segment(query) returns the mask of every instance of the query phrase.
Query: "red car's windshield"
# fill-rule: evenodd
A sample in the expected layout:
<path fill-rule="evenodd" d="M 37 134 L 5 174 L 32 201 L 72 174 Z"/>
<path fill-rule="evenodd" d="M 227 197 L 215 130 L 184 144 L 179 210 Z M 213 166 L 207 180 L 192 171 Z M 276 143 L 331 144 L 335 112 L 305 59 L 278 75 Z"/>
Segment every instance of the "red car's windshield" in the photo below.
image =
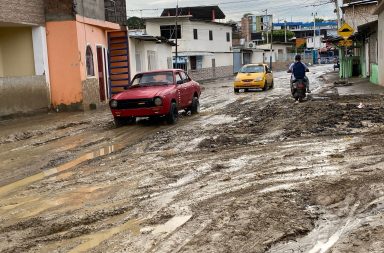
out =
<path fill-rule="evenodd" d="M 148 86 L 155 85 L 172 84 L 174 83 L 173 76 L 173 72 L 169 71 L 164 72 L 145 73 L 137 74 L 130 85 L 134 86 Z"/>

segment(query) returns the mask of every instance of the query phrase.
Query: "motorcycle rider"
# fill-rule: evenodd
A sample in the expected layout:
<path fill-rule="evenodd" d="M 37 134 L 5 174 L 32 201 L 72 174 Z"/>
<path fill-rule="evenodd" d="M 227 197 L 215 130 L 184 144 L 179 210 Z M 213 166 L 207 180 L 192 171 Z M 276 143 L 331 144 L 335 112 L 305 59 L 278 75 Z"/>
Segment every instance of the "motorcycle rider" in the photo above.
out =
<path fill-rule="evenodd" d="M 295 58 L 295 62 L 291 64 L 289 68 L 288 73 L 292 73 L 291 79 L 291 83 L 298 79 L 303 79 L 306 86 L 306 91 L 307 93 L 311 93 L 310 89 L 309 88 L 309 80 L 305 74 L 307 72 L 309 72 L 309 70 L 307 66 L 303 63 L 301 61 L 301 57 L 300 55 L 296 55 Z"/>

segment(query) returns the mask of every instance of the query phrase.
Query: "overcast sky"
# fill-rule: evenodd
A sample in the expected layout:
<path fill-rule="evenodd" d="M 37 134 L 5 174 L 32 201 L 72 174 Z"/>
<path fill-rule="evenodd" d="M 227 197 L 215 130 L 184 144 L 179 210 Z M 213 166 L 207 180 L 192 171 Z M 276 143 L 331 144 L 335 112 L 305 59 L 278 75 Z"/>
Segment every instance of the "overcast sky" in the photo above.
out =
<path fill-rule="evenodd" d="M 327 0 L 236 0 L 223 0 L 219 1 L 211 0 L 178 0 L 179 8 L 180 7 L 208 5 L 218 5 L 223 11 L 226 16 L 226 20 L 232 19 L 238 22 L 245 13 L 252 13 L 256 15 L 265 13 L 264 10 L 267 9 L 269 14 L 273 13 L 274 22 L 281 21 L 285 19 L 288 21 L 312 21 L 313 19 L 312 13 L 317 13 L 319 18 L 328 19 L 336 19 L 334 12 L 334 5 L 330 4 L 314 7 L 313 4 L 326 1 Z M 164 8 L 176 8 L 177 0 L 126 0 L 127 4 L 127 13 L 128 17 L 134 16 L 143 17 L 150 17 L 159 16 Z"/>

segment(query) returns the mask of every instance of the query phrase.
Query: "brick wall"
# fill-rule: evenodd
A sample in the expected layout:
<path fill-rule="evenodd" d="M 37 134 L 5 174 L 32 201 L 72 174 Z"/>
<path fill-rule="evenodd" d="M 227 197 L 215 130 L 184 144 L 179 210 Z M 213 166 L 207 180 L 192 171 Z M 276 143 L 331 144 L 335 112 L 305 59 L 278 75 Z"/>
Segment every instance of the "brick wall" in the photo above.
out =
<path fill-rule="evenodd" d="M 125 0 L 115 0 L 115 6 L 110 0 L 106 0 L 104 1 L 106 10 L 105 9 L 105 14 L 106 20 L 112 22 L 117 23 L 121 25 L 125 25 L 127 20 L 126 9 L 126 4 Z"/>
<path fill-rule="evenodd" d="M 45 6 L 45 11 L 46 19 L 47 21 L 66 20 L 72 20 L 74 19 L 75 9 L 74 1 L 72 0 L 44 0 Z"/>
<path fill-rule="evenodd" d="M 41 25 L 45 24 L 44 9 L 44 0 L 1 0 L 0 15 L 0 22 L 5 22 L 21 24 L 20 23 L 26 24 Z"/>
<path fill-rule="evenodd" d="M 224 77 L 233 76 L 233 67 L 232 65 L 230 66 L 225 66 L 213 68 L 205 68 L 198 70 L 190 70 L 188 73 L 191 78 L 197 81 L 207 80 L 212 79 Z"/>

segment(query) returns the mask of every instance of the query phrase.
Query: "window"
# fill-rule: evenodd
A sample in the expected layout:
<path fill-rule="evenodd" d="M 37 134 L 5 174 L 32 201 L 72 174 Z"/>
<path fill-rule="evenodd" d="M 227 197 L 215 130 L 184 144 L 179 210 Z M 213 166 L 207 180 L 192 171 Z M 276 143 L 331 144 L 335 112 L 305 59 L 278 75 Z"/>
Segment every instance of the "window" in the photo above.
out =
<path fill-rule="evenodd" d="M 226 34 L 226 38 L 227 42 L 230 42 L 230 34 L 228 31 Z"/>
<path fill-rule="evenodd" d="M 174 25 L 164 25 L 160 26 L 160 32 L 161 36 L 167 39 L 176 39 L 176 26 Z M 180 39 L 181 39 L 181 27 L 179 24 L 177 27 L 177 38 Z"/>
<path fill-rule="evenodd" d="M 180 83 L 180 82 L 182 79 L 180 75 L 180 73 L 176 73 L 175 77 L 176 79 L 176 83 Z"/>
<path fill-rule="evenodd" d="M 193 29 L 193 36 L 196 41 L 198 38 L 198 34 L 197 29 Z"/>
<path fill-rule="evenodd" d="M 137 51 L 136 53 L 135 51 L 136 67 L 136 72 L 141 72 L 142 70 L 142 62 L 141 53 Z"/>
<path fill-rule="evenodd" d="M 185 72 L 180 72 L 181 77 L 184 83 L 191 81 L 191 79 L 187 76 Z"/>
<path fill-rule="evenodd" d="M 209 30 L 209 40 L 213 40 L 213 34 L 212 30 Z"/>
<path fill-rule="evenodd" d="M 149 51 L 147 51 L 148 63 L 148 71 L 149 71 L 157 69 L 157 56 L 156 51 L 147 50 Z"/>
<path fill-rule="evenodd" d="M 86 49 L 86 64 L 87 76 L 95 76 L 94 67 L 93 57 L 93 53 L 91 48 L 92 47 L 88 45 Z"/>

